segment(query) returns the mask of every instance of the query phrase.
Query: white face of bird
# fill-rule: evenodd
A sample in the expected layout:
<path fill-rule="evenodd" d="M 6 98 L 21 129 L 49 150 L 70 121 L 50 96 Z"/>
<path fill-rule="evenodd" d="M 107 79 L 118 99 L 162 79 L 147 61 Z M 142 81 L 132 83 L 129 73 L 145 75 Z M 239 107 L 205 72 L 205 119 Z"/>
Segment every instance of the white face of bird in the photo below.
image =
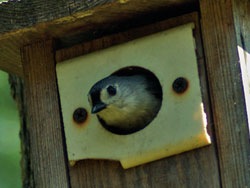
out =
<path fill-rule="evenodd" d="M 106 111 L 122 111 L 126 111 L 133 110 L 136 106 L 141 105 L 142 101 L 144 104 L 144 99 L 146 100 L 149 94 L 146 90 L 145 78 L 141 76 L 132 76 L 130 77 L 109 77 L 102 80 L 96 83 L 90 92 L 91 96 L 89 96 L 89 101 L 92 107 L 92 113 L 96 113 Z"/>
<path fill-rule="evenodd" d="M 98 96 L 95 101 L 91 101 L 93 100 L 90 94 L 88 95 L 88 99 L 90 104 L 92 107 L 92 113 L 98 113 L 99 115 L 99 112 L 109 109 L 120 107 L 121 103 L 121 99 L 120 101 L 121 96 L 120 87 L 118 86 L 119 85 L 115 83 L 113 84 L 108 84 L 96 93 L 99 93 Z"/>
<path fill-rule="evenodd" d="M 100 100 L 107 105 L 107 107 L 111 108 L 113 106 L 117 106 L 121 105 L 122 99 L 121 101 L 121 97 L 122 93 L 120 92 L 120 88 L 118 84 L 111 84 L 113 85 L 108 85 L 101 90 L 100 95 Z"/>

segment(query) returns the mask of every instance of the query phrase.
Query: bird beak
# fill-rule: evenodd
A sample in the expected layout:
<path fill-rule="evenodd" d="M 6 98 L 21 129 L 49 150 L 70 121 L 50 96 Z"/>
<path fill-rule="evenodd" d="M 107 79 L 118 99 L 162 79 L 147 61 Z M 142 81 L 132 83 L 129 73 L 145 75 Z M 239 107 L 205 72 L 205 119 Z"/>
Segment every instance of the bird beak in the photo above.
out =
<path fill-rule="evenodd" d="M 93 114 L 97 113 L 101 111 L 107 107 L 107 105 L 103 103 L 98 103 L 100 104 L 96 104 L 96 105 L 92 107 L 91 113 Z"/>

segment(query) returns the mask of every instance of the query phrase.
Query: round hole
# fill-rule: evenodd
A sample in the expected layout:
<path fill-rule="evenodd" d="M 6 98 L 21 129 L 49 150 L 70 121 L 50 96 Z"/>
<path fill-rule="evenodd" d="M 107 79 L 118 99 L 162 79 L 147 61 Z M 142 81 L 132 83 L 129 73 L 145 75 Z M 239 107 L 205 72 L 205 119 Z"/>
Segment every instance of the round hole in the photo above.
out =
<path fill-rule="evenodd" d="M 178 78 L 173 82 L 172 87 L 175 92 L 179 94 L 181 94 L 185 92 L 187 90 L 188 86 L 188 82 L 186 78 L 180 77 Z"/>
<path fill-rule="evenodd" d="M 117 80 L 122 79 L 121 83 L 125 83 L 129 89 L 130 93 L 123 96 L 124 97 L 128 97 L 128 104 L 125 103 L 126 100 L 116 102 L 122 104 L 119 108 L 109 109 L 109 106 L 104 110 L 96 114 L 99 120 L 99 121 L 105 129 L 115 134 L 126 135 L 134 133 L 145 128 L 157 115 L 161 107 L 162 103 L 162 88 L 158 79 L 152 72 L 144 68 L 133 66 L 129 66 L 131 67 L 126 67 L 112 73 L 109 77 L 116 77 Z M 118 85 L 117 94 L 118 96 L 120 91 L 121 92 Z M 121 87 L 125 92 L 124 86 Z M 127 78 L 127 81 L 122 80 Z M 122 100 L 125 98 L 119 98 Z M 112 123 L 116 121 L 118 123 Z M 131 103 L 129 102 L 134 101 Z"/>
<path fill-rule="evenodd" d="M 86 109 L 82 108 L 78 108 L 74 111 L 73 116 L 73 120 L 77 123 L 82 123 L 86 121 L 88 114 Z"/>

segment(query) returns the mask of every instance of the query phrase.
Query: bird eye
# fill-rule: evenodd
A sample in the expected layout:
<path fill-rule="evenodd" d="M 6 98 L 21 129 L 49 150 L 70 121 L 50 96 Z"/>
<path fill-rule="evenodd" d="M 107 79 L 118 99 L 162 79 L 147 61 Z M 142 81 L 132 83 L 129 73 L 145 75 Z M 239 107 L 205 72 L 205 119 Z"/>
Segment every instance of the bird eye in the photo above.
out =
<path fill-rule="evenodd" d="M 107 91 L 109 94 L 109 95 L 114 96 L 116 93 L 116 88 L 112 86 L 108 86 Z"/>

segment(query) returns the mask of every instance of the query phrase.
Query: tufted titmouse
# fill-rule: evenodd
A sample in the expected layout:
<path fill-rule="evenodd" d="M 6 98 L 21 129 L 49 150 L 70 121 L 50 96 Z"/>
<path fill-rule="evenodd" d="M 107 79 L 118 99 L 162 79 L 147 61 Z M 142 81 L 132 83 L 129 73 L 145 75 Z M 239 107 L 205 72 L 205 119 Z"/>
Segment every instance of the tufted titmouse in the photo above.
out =
<path fill-rule="evenodd" d="M 136 74 L 132 73 L 134 74 L 112 75 L 101 80 L 96 83 L 90 90 L 88 95 L 88 99 L 92 108 L 92 113 L 96 114 L 103 126 L 110 131 L 114 133 L 121 134 L 129 134 L 137 131 L 142 129 L 151 122 L 158 112 L 161 106 L 162 96 L 162 91 L 161 86 L 157 78 L 150 74 L 140 73 Z"/>

